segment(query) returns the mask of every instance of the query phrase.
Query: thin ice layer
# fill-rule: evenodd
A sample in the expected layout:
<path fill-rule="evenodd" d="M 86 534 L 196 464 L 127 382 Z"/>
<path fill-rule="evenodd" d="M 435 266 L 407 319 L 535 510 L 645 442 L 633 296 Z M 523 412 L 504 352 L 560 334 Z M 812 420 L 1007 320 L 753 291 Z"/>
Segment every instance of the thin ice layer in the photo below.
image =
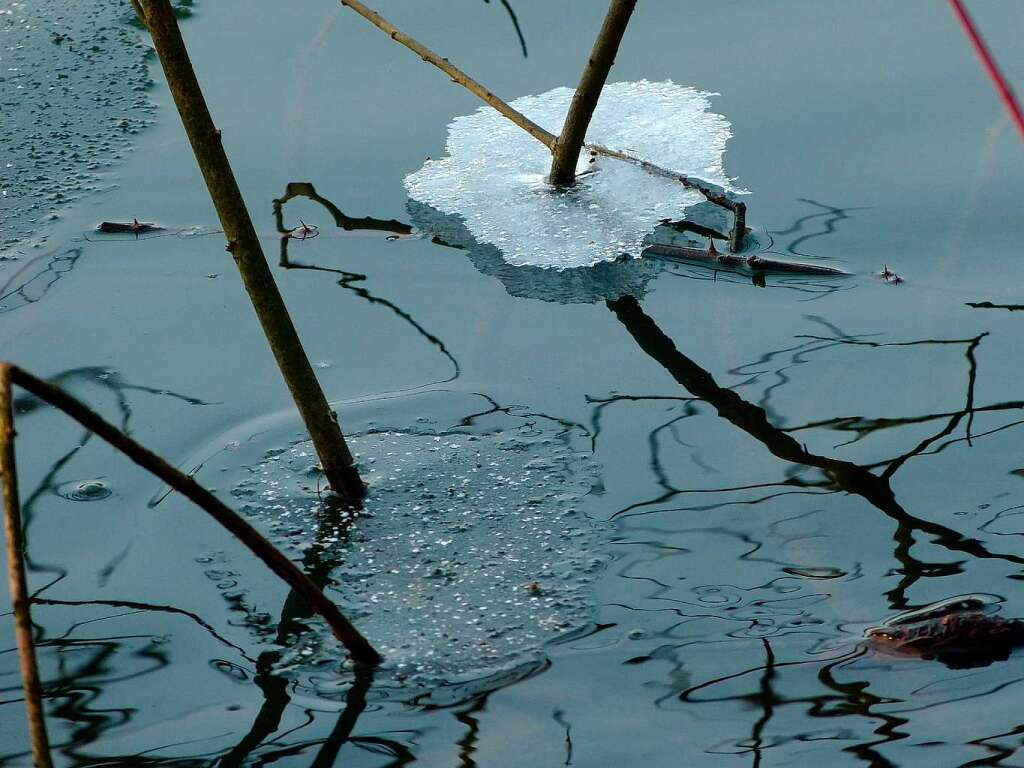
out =
<path fill-rule="evenodd" d="M 30 237 L 43 238 L 47 223 L 58 217 L 58 212 L 83 194 L 105 187 L 104 175 L 122 156 L 137 133 L 152 121 L 154 108 L 146 91 L 151 83 L 145 62 L 146 50 L 138 30 L 129 24 L 135 14 L 127 0 L 0 0 L 0 113 L 3 117 L 3 130 L 0 134 L 0 260 L 15 257 Z"/>
<path fill-rule="evenodd" d="M 544 642 L 588 624 L 594 607 L 590 585 L 605 561 L 600 549 L 606 535 L 582 510 L 583 499 L 599 481 L 596 466 L 563 426 L 544 427 L 532 420 L 507 429 L 482 433 L 385 431 L 351 438 L 370 489 L 363 514 L 332 513 L 315 492 L 315 454 L 308 442 L 297 443 L 287 450 L 272 450 L 232 492 L 241 507 L 276 544 L 302 560 L 306 572 L 328 576 L 334 598 L 386 658 L 387 667 L 409 683 L 423 685 L 475 672 L 507 669 L 536 656 Z M 321 642 L 334 643 L 322 628 L 288 644 L 292 664 L 322 658 Z"/>
<path fill-rule="evenodd" d="M 512 265 L 563 268 L 590 266 L 624 254 L 639 255 L 644 238 L 661 219 L 680 219 L 685 208 L 704 199 L 671 180 L 653 176 L 630 164 L 602 157 L 594 166 L 584 154 L 578 171 L 595 168 L 595 172 L 582 177 L 570 192 L 554 192 L 545 182 L 551 159 L 549 150 L 490 107 L 482 107 L 472 114 L 456 118 L 449 127 L 446 158 L 427 161 L 422 168 L 404 179 L 411 198 L 449 214 L 459 214 L 475 238 L 501 249 L 504 259 Z M 729 187 L 723 168 L 725 145 L 732 132 L 726 118 L 709 110 L 711 94 L 671 83 L 642 81 L 609 84 L 604 90 L 588 130 L 587 140 L 631 153 L 667 168 Z M 513 101 L 511 105 L 551 132 L 559 133 L 574 90 L 565 87 Z"/>

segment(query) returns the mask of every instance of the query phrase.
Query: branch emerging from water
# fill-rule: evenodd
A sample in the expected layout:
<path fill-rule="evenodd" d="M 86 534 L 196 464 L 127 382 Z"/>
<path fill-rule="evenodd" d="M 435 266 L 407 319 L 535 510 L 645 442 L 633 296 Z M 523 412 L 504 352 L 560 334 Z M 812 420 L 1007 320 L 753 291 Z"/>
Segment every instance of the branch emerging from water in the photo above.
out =
<path fill-rule="evenodd" d="M 575 180 L 575 170 L 587 130 L 637 0 L 612 0 L 606 16 L 574 95 L 560 135 L 554 149 L 549 181 L 554 186 L 570 186 Z"/>
<path fill-rule="evenodd" d="M 419 55 L 422 60 L 433 65 L 448 75 L 452 81 L 464 87 L 554 152 L 559 141 L 558 137 L 542 128 L 450 62 L 403 32 L 369 8 L 357 0 L 338 0 L 342 5 L 354 11 L 387 34 L 394 40 Z M 715 191 L 710 185 L 681 173 L 662 168 L 648 161 L 596 144 L 585 144 L 586 149 L 591 153 L 630 163 L 653 175 L 674 180 L 701 193 L 709 201 L 734 213 L 735 219 L 730 239 L 730 249 L 735 252 L 741 249 L 746 229 L 746 204 L 732 201 L 720 191 Z"/>

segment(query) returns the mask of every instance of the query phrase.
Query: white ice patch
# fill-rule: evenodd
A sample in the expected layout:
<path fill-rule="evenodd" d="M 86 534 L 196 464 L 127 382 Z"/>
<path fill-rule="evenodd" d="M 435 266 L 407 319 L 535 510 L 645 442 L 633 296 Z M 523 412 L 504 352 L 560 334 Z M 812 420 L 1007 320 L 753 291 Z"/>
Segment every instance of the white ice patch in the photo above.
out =
<path fill-rule="evenodd" d="M 456 118 L 449 127 L 446 158 L 430 160 L 404 180 L 410 197 L 448 214 L 459 214 L 474 237 L 501 250 L 506 261 L 514 265 L 558 268 L 583 267 L 614 259 L 623 253 L 639 256 L 643 240 L 662 219 L 679 219 L 687 206 L 701 202 L 703 197 L 676 182 L 654 176 L 626 162 L 601 157 L 593 167 L 584 151 L 578 171 L 596 167 L 596 172 L 582 177 L 570 192 L 555 192 L 546 182 L 552 156 L 548 149 L 490 107 L 482 107 L 472 114 Z M 731 130 L 726 118 L 709 110 L 711 94 L 674 83 L 641 81 L 609 84 L 604 90 L 587 133 L 587 140 L 646 159 L 661 166 L 730 188 L 723 169 L 723 155 Z M 574 91 L 563 86 L 539 95 L 519 98 L 510 104 L 550 132 L 559 133 Z"/>
<path fill-rule="evenodd" d="M 301 562 L 306 572 L 325 582 L 331 595 L 386 658 L 385 669 L 406 686 L 426 686 L 501 673 L 542 657 L 544 644 L 588 626 L 594 609 L 592 584 L 608 558 L 601 550 L 609 531 L 585 513 L 586 497 L 600 486 L 599 468 L 590 456 L 583 431 L 538 415 L 520 416 L 498 413 L 487 416 L 487 426 L 434 433 L 424 417 L 418 421 L 423 431 L 382 431 L 349 437 L 370 490 L 363 513 L 354 516 L 326 507 L 316 491 L 315 453 L 308 440 L 268 452 L 231 491 L 239 508 L 282 550 Z M 291 638 L 284 629 L 296 622 L 286 602 L 277 630 L 282 670 L 339 656 L 331 636 L 318 622 Z M 236 611 L 247 605 L 252 614 L 248 623 L 262 633 L 272 626 L 272 614 L 258 612 L 259 594 L 238 587 L 239 573 L 218 563 L 206 574 L 224 588 Z"/>

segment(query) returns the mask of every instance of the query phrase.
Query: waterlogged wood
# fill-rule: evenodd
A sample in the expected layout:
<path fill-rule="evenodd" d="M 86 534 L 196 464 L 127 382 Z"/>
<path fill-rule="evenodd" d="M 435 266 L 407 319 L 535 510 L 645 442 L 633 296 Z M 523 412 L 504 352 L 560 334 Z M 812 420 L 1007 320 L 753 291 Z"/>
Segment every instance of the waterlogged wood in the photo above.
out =
<path fill-rule="evenodd" d="M 702 181 L 676 171 L 664 168 L 646 160 L 597 144 L 589 144 L 585 147 L 593 154 L 611 158 L 634 164 L 652 175 L 673 180 L 702 194 L 710 202 L 734 213 L 734 225 L 729 238 L 731 252 L 739 252 L 743 246 L 743 239 L 746 233 L 746 203 L 732 201 L 722 190 L 716 191 Z"/>
<path fill-rule="evenodd" d="M 38 768 L 51 768 L 52 764 L 42 702 L 42 690 L 34 646 L 24 559 L 25 545 L 18 492 L 14 447 L 15 433 L 12 402 L 12 382 L 11 367 L 0 363 L 0 473 L 3 490 L 4 519 L 8 576 L 30 739 L 32 747 L 34 765 Z"/>
<path fill-rule="evenodd" d="M 360 500 L 365 494 L 365 488 L 336 418 L 318 382 L 268 265 L 221 142 L 221 137 L 213 122 L 191 63 L 169 0 L 133 0 L 141 20 L 150 33 L 178 111 L 215 206 L 228 242 L 227 249 L 233 256 L 269 344 L 313 442 L 331 489 L 343 497 Z"/>
<path fill-rule="evenodd" d="M 560 135 L 554 148 L 549 181 L 554 186 L 570 186 L 575 180 L 575 170 L 585 139 L 586 132 L 613 63 L 626 28 L 636 4 L 636 0 L 612 0 L 574 95 Z"/>
<path fill-rule="evenodd" d="M 374 665 L 382 658 L 338 608 L 291 560 L 278 550 L 247 522 L 189 476 L 183 473 L 112 425 L 79 401 L 59 388 L 12 365 L 4 364 L 0 370 L 10 381 L 63 412 L 200 507 L 237 538 L 310 605 L 327 623 L 335 636 L 348 649 L 354 661 Z M 8 477 L 13 478 L 13 456 L 9 470 L 5 459 L 5 499 Z"/>
<path fill-rule="evenodd" d="M 712 243 L 711 247 L 706 250 L 695 248 L 657 244 L 650 245 L 645 248 L 644 254 L 671 259 L 680 259 L 733 269 L 813 276 L 840 277 L 850 275 L 842 269 L 812 263 L 794 262 L 762 257 L 755 254 L 748 256 L 718 253 Z"/>
<path fill-rule="evenodd" d="M 161 231 L 165 228 L 155 224 L 144 222 L 140 222 L 136 219 L 129 223 L 111 222 L 105 221 L 100 223 L 97 228 L 97 232 L 108 233 L 123 233 L 140 234 Z"/>

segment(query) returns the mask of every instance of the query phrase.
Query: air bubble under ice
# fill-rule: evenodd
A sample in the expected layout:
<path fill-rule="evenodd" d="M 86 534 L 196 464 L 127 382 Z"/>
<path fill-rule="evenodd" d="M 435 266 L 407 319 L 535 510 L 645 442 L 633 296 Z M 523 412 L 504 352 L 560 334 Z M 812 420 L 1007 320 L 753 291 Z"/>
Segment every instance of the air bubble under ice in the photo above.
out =
<path fill-rule="evenodd" d="M 545 642 L 588 625 L 593 610 L 591 584 L 606 561 L 601 547 L 607 532 L 583 511 L 586 496 L 600 483 L 596 464 L 564 427 L 544 428 L 529 420 L 514 428 L 482 433 L 379 431 L 350 438 L 370 490 L 364 513 L 331 512 L 317 496 L 316 456 L 309 442 L 298 442 L 286 450 L 271 450 L 232 491 L 243 513 L 308 572 L 330 574 L 329 594 L 386 657 L 386 667 L 408 681 L 423 684 L 483 670 L 493 672 L 538 656 Z M 289 648 L 286 663 L 301 664 L 333 652 L 334 642 L 323 627 L 315 624 Z"/>
<path fill-rule="evenodd" d="M 448 214 L 459 214 L 474 237 L 501 249 L 504 258 L 512 265 L 563 268 L 588 266 L 626 254 L 638 257 L 644 240 L 661 219 L 681 219 L 685 208 L 705 198 L 670 179 L 656 177 L 626 162 L 600 157 L 592 167 L 584 150 L 578 172 L 594 168 L 568 192 L 555 192 L 546 182 L 552 156 L 547 148 L 488 106 L 456 119 L 450 124 L 445 158 L 430 160 L 404 180 L 410 197 Z M 726 143 L 731 134 L 729 121 L 709 109 L 711 94 L 674 83 L 645 81 L 612 83 L 605 87 L 586 135 L 588 141 L 626 152 L 668 169 L 695 176 L 731 190 L 722 165 Z M 558 134 L 574 91 L 565 87 L 515 100 L 511 105 L 547 130 Z"/>

